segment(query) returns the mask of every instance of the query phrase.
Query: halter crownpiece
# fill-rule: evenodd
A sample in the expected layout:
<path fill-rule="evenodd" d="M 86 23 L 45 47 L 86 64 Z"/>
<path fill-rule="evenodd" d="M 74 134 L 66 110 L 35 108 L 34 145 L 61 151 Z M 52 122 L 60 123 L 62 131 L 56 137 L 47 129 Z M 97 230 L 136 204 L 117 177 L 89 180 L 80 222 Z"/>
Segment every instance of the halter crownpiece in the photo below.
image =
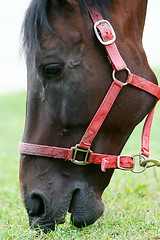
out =
<path fill-rule="evenodd" d="M 19 153 L 29 155 L 57 158 L 69 160 L 73 163 L 79 165 L 87 165 L 91 163 L 96 164 L 101 164 L 101 169 L 104 173 L 107 168 L 117 168 L 123 170 L 130 170 L 136 173 L 143 172 L 146 168 L 154 166 L 160 166 L 160 161 L 155 159 L 149 159 L 149 145 L 150 133 L 155 106 L 152 110 L 148 115 L 145 122 L 142 135 L 141 152 L 137 154 L 130 156 L 126 155 L 122 156 L 118 156 L 102 154 L 95 153 L 90 150 L 90 147 L 99 130 L 101 126 L 108 114 L 119 94 L 122 88 L 129 84 L 147 92 L 156 97 L 158 102 L 160 98 L 160 89 L 157 85 L 131 73 L 121 56 L 115 43 L 116 35 L 113 28 L 110 23 L 102 18 L 98 10 L 93 5 L 91 6 L 86 0 L 87 7 L 92 20 L 94 24 L 94 31 L 96 36 L 100 43 L 104 45 L 112 66 L 113 70 L 113 81 L 108 92 L 88 127 L 79 144 L 74 147 L 70 148 L 64 148 L 41 145 L 26 143 L 23 142 L 19 143 Z M 120 71 L 122 70 L 126 70 L 128 74 L 126 82 L 124 83 L 120 81 L 116 78 L 116 72 Z M 144 168 L 139 171 L 134 171 L 135 159 L 138 157 L 140 165 Z M 79 159 L 78 155 L 83 157 L 83 159 L 77 160 Z"/>

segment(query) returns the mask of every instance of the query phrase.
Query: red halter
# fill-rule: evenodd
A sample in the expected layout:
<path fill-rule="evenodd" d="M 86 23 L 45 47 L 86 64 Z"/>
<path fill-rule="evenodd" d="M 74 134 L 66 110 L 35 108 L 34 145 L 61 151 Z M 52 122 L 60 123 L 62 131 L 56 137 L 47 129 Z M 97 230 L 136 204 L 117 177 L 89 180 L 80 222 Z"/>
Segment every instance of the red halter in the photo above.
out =
<path fill-rule="evenodd" d="M 128 156 L 117 156 L 94 153 L 89 149 L 100 128 L 105 119 L 114 103 L 118 95 L 122 88 L 129 84 L 141 89 L 151 94 L 156 97 L 158 102 L 160 98 L 160 87 L 142 78 L 131 73 L 126 64 L 122 58 L 119 52 L 115 43 L 116 37 L 115 33 L 111 25 L 108 21 L 103 19 L 100 14 L 95 7 L 87 3 L 88 10 L 90 14 L 92 20 L 94 24 L 94 30 L 97 37 L 100 42 L 104 45 L 113 68 L 113 81 L 110 88 L 98 110 L 92 120 L 81 140 L 80 143 L 70 149 L 66 148 L 54 147 L 49 146 L 26 143 L 19 143 L 19 152 L 22 154 L 55 158 L 57 158 L 69 160 L 78 165 L 86 165 L 92 163 L 97 164 L 101 164 L 101 170 L 106 172 L 106 168 L 117 168 L 125 170 L 133 170 L 134 166 L 134 158 L 138 156 L 143 159 L 147 162 L 147 158 L 149 155 L 149 145 L 150 133 L 155 106 L 152 110 L 148 115 L 146 119 L 142 134 L 141 153 L 136 155 Z M 124 83 L 115 78 L 115 73 L 122 70 L 126 70 L 128 72 L 128 76 L 126 82 Z M 77 153 L 83 153 L 85 159 L 77 160 Z"/>

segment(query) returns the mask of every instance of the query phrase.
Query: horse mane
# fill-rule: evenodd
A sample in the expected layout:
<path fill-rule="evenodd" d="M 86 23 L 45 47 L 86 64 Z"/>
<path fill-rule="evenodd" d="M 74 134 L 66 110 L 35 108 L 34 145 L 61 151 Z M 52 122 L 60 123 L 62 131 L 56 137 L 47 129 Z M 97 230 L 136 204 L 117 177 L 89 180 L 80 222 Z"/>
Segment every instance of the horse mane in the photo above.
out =
<path fill-rule="evenodd" d="M 48 21 L 48 17 L 47 15 L 48 11 L 51 1 L 55 5 L 56 9 L 58 7 L 65 7 L 66 1 L 66 0 L 32 0 L 26 12 L 26 13 L 22 27 L 22 40 L 23 50 L 27 56 L 32 53 L 37 51 L 41 53 L 40 38 L 40 29 L 43 28 L 53 34 L 58 34 L 53 30 Z M 93 3 L 102 14 L 102 9 L 104 12 L 108 4 L 109 4 L 114 0 L 89 0 L 92 5 Z M 85 2 L 85 0 L 77 0 L 81 8 L 82 13 L 85 19 L 85 16 L 89 16 Z"/>

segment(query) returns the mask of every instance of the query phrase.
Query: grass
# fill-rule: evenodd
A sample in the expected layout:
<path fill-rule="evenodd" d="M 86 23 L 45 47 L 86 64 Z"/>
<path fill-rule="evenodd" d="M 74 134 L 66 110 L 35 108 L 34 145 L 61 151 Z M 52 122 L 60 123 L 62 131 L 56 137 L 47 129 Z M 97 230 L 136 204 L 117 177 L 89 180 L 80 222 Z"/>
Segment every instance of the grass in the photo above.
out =
<path fill-rule="evenodd" d="M 0 240 L 11 239 L 58 239 L 82 239 L 84 240 L 93 239 L 160 239 L 160 181 L 159 168 L 149 169 L 141 175 L 134 175 L 133 173 L 116 170 L 109 187 L 104 192 L 103 197 L 106 207 L 104 215 L 94 224 L 85 228 L 78 229 L 71 225 L 69 213 L 64 225 L 59 225 L 54 232 L 46 234 L 42 232 L 38 233 L 28 227 L 28 218 L 22 203 L 20 195 L 18 175 L 19 167 L 19 155 L 17 149 L 18 142 L 21 141 L 24 126 L 25 108 L 25 93 L 19 93 L 0 97 L 0 134 L 1 138 L 0 143 L 0 226 Z M 153 125 L 151 140 L 151 155 L 160 159 L 160 149 L 159 145 L 160 137 L 160 129 L 159 125 L 160 113 L 160 105 L 158 105 Z M 140 134 L 142 126 L 140 124 L 131 136 L 123 152 L 127 154 L 138 153 L 140 146 Z M 157 74 L 160 79 L 160 70 L 155 69 Z"/>

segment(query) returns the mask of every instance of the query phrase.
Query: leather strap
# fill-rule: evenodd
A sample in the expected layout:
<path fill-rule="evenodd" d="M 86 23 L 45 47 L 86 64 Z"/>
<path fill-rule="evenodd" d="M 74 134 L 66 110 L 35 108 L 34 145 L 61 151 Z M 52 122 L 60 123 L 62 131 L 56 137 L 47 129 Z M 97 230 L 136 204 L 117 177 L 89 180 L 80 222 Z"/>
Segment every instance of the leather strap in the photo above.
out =
<path fill-rule="evenodd" d="M 110 59 L 112 66 L 114 70 L 119 71 L 125 69 L 127 66 L 123 59 L 122 58 L 119 52 L 115 43 L 114 41 L 112 44 L 108 45 L 104 45 L 105 48 Z M 102 23 L 97 26 L 97 27 L 100 32 L 101 37 L 104 42 L 106 42 L 112 39 L 113 38 L 113 34 L 112 30 L 109 26 L 109 25 L 105 23 Z M 99 12 L 92 4 L 92 7 L 88 1 L 86 1 L 88 10 L 92 20 L 95 25 L 98 21 L 104 20 Z"/>
<path fill-rule="evenodd" d="M 95 153 L 91 153 L 88 161 L 90 163 L 97 164 L 101 164 L 102 167 L 102 162 L 106 163 L 106 168 L 118 168 L 117 165 L 117 160 L 118 156 L 110 155 L 101 154 Z M 133 159 L 131 156 L 120 156 L 120 164 L 121 168 L 132 168 L 134 164 Z"/>
<path fill-rule="evenodd" d="M 145 91 L 151 94 L 156 97 L 157 97 L 157 104 L 160 99 L 160 87 L 159 87 L 151 82 L 148 81 L 142 78 L 131 73 L 129 73 L 128 76 L 127 82 L 132 85 Z M 143 129 L 141 143 L 141 152 L 143 156 L 149 157 L 149 156 L 150 136 L 152 123 L 155 109 L 156 105 L 154 107 L 148 115 L 145 122 Z"/>
<path fill-rule="evenodd" d="M 32 144 L 21 142 L 20 141 L 18 151 L 22 154 L 30 155 L 34 156 L 47 157 L 53 158 L 64 159 L 72 161 L 74 151 L 72 149 L 66 148 L 55 147 L 43 145 Z M 103 154 L 91 153 L 89 156 L 88 163 L 99 164 L 101 164 L 101 170 L 105 172 L 106 168 L 115 168 L 119 167 L 117 165 L 118 156 L 108 155 Z M 133 159 L 132 157 L 120 157 L 122 156 L 119 157 L 120 161 L 120 167 L 123 168 L 132 168 L 134 164 Z"/>
<path fill-rule="evenodd" d="M 35 156 L 49 157 L 53 158 L 60 158 L 65 159 L 72 160 L 73 152 L 73 150 L 68 148 L 53 147 L 51 146 L 43 145 L 33 144 L 21 142 L 19 144 L 18 151 L 23 154 Z"/>
<path fill-rule="evenodd" d="M 86 149 L 88 149 L 91 145 L 101 126 L 109 112 L 115 101 L 119 93 L 123 86 L 123 83 L 117 80 L 112 83 L 112 84 L 101 105 L 95 115 L 86 131 L 79 144 L 79 147 Z M 128 77 L 126 82 L 149 93 L 158 98 L 158 101 L 160 98 L 160 87 L 142 78 L 131 73 L 128 73 Z M 149 139 L 150 130 L 151 128 L 154 111 L 154 109 L 148 116 L 145 125 L 144 130 L 142 136 L 142 147 L 143 151 L 141 152 L 145 152 L 144 148 L 145 149 L 149 149 L 149 141 L 143 140 L 145 139 Z"/>
<path fill-rule="evenodd" d="M 128 73 L 127 80 L 125 84 L 116 79 L 115 78 L 101 105 L 96 114 L 91 122 L 78 146 L 78 148 L 86 149 L 86 153 L 88 154 L 88 149 L 99 130 L 115 101 L 119 93 L 123 87 L 126 83 L 132 85 L 141 89 L 151 94 L 156 97 L 158 102 L 160 98 L 160 87 L 148 81 L 129 72 Z M 66 159 L 76 163 L 74 157 L 73 158 L 75 148 L 72 149 L 56 147 L 26 143 L 22 142 L 24 143 L 19 143 L 19 153 L 23 154 L 55 158 Z M 108 168 L 121 168 L 123 169 L 132 168 L 134 164 L 133 157 L 131 156 L 115 156 L 103 154 L 94 153 L 90 152 L 88 156 L 88 163 L 101 164 L 102 171 L 104 171 Z M 115 71 L 119 71 L 125 69 L 127 66 L 123 60 L 116 46 L 115 42 L 104 46 L 110 58 L 112 66 Z M 148 115 L 144 127 L 142 135 L 142 139 L 141 150 L 143 155 L 149 156 L 149 143 L 150 133 L 154 111 L 155 107 Z M 113 31 L 105 21 L 104 23 L 98 23 L 97 28 L 99 29 L 101 37 L 104 42 L 110 41 L 113 37 Z M 94 23 L 103 20 L 96 8 L 92 6 L 87 2 L 89 12 Z"/>
<path fill-rule="evenodd" d="M 123 86 L 123 83 L 119 81 L 116 82 L 114 81 L 111 86 L 104 99 L 98 110 L 95 115 L 86 131 L 79 144 L 80 149 L 81 148 L 88 149 L 92 143 L 92 142 L 96 135 L 109 112 L 115 101 L 119 93 Z"/>
<path fill-rule="evenodd" d="M 127 83 L 128 83 L 147 92 L 151 94 L 156 97 L 157 97 L 158 101 L 160 98 L 160 87 L 159 87 L 155 84 L 146 80 L 147 79 L 142 78 L 131 73 L 128 73 Z"/>
<path fill-rule="evenodd" d="M 148 115 L 145 122 L 143 129 L 141 143 L 141 151 L 142 155 L 147 156 L 145 157 L 149 157 L 149 149 L 150 143 L 149 145 L 150 141 L 150 137 L 152 122 L 153 118 L 156 105 L 155 106 Z"/>

